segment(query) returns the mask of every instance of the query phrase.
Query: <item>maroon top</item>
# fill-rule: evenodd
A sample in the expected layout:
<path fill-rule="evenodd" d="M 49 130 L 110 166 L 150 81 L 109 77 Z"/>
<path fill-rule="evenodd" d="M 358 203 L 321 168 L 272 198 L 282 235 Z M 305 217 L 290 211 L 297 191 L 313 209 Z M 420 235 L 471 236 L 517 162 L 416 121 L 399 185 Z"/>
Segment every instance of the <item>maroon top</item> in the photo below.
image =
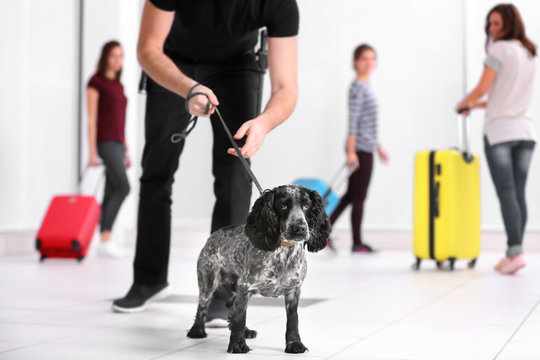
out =
<path fill-rule="evenodd" d="M 118 81 L 114 79 L 109 79 L 96 73 L 96 75 L 92 76 L 88 83 L 88 87 L 91 87 L 97 90 L 99 94 L 97 120 L 97 142 L 110 141 L 116 141 L 124 143 L 125 135 L 125 118 L 127 102 L 127 98 L 124 94 L 122 84 Z"/>

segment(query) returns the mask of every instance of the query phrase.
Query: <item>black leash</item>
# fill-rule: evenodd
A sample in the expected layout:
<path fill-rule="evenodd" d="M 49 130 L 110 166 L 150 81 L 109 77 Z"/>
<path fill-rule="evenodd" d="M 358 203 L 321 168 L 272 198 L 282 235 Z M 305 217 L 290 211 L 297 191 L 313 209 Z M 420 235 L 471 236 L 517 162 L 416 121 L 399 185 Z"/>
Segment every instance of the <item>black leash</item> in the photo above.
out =
<path fill-rule="evenodd" d="M 261 186 L 241 152 L 229 129 L 226 124 L 217 107 L 215 107 L 215 111 L 219 118 L 224 129 L 244 168 L 256 186 L 260 194 L 263 195 L 263 190 Z M 177 143 L 185 139 L 193 129 L 195 127 L 198 117 L 192 115 L 188 123 L 181 133 L 176 133 L 171 136 L 171 143 Z M 186 111 L 189 113 L 188 104 L 189 100 L 195 96 L 203 95 L 208 99 L 205 114 L 208 114 L 211 104 L 207 94 L 202 92 L 193 92 L 194 88 L 201 84 L 196 84 L 189 90 L 185 100 Z"/>

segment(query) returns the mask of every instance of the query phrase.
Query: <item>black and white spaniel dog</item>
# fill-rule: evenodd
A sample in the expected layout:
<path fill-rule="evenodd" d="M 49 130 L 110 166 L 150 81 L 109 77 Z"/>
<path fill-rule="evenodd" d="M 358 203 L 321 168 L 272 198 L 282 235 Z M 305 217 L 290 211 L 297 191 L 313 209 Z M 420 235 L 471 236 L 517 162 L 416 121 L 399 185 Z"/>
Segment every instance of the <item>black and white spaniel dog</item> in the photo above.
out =
<path fill-rule="evenodd" d="M 256 337 L 256 332 L 246 328 L 246 313 L 249 296 L 256 294 L 268 297 L 285 296 L 287 320 L 285 353 L 303 353 L 308 349 L 302 344 L 298 329 L 298 318 L 297 311 L 301 287 L 307 270 L 304 248 L 311 252 L 317 252 L 326 246 L 331 229 L 328 217 L 325 212 L 323 200 L 316 192 L 297 185 L 284 185 L 265 192 L 255 203 L 247 219 L 247 224 L 223 228 L 213 233 L 207 241 L 199 256 L 197 268 L 199 291 L 199 302 L 195 322 L 186 336 L 193 338 L 205 338 L 205 319 L 210 300 L 215 289 L 222 284 L 228 284 L 232 287 L 234 295 L 230 301 L 229 316 L 230 340 L 227 351 L 231 353 L 247 353 L 250 349 L 244 339 Z"/>

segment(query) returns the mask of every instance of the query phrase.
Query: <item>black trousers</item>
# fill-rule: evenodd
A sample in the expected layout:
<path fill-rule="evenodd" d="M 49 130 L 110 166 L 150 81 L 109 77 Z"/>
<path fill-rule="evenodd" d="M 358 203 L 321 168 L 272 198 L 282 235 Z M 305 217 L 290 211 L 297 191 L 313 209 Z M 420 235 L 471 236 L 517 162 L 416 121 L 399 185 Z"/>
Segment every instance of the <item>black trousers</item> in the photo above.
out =
<path fill-rule="evenodd" d="M 148 79 L 145 124 L 145 143 L 142 161 L 142 175 L 140 179 L 140 195 L 138 215 L 136 252 L 134 263 L 134 282 L 143 285 L 160 285 L 167 282 L 170 247 L 172 188 L 184 141 L 175 144 L 170 141 L 171 135 L 184 129 L 190 117 L 185 108 L 184 99 Z M 261 70 L 253 53 L 247 53 L 228 62 L 219 64 L 203 64 L 175 61 L 183 73 L 211 89 L 220 101 L 219 110 L 233 135 L 244 122 L 257 117 L 260 107 L 260 94 Z M 212 216 L 211 233 L 225 226 L 245 223 L 249 210 L 251 195 L 251 181 L 238 158 L 228 154 L 227 150 L 231 144 L 217 116 L 213 114 L 211 121 L 213 132 L 213 159 L 212 170 L 214 177 L 214 192 L 216 199 Z M 197 192 L 205 189 L 192 189 Z M 239 147 L 245 142 L 240 140 Z"/>
<path fill-rule="evenodd" d="M 353 251 L 354 248 L 363 244 L 361 233 L 361 228 L 363 216 L 364 204 L 367 194 L 372 174 L 373 164 L 373 154 L 371 153 L 361 151 L 357 151 L 357 155 L 360 163 L 360 168 L 353 172 L 349 178 L 346 194 L 342 197 L 337 207 L 330 216 L 330 222 L 333 225 L 348 205 L 352 203 L 351 221 L 353 237 Z"/>

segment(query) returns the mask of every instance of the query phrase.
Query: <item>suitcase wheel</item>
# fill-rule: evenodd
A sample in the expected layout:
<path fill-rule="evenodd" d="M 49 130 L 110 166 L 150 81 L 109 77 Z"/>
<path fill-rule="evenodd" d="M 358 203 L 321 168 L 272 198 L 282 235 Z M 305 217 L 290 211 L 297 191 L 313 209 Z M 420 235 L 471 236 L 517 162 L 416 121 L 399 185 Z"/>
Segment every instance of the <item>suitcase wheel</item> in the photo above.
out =
<path fill-rule="evenodd" d="M 78 255 L 77 260 L 79 263 L 83 261 L 82 260 L 84 259 L 84 256 L 79 256 Z"/>
<path fill-rule="evenodd" d="M 477 261 L 477 258 L 475 258 L 471 260 L 468 264 L 468 268 L 470 269 L 474 269 L 475 266 Z"/>
<path fill-rule="evenodd" d="M 445 261 L 436 261 L 436 265 L 438 270 L 440 270 L 453 271 L 454 269 L 456 258 L 450 258 L 446 261 L 448 261 L 448 264 L 445 264 Z"/>
<path fill-rule="evenodd" d="M 416 258 L 416 262 L 412 265 L 412 270 L 417 271 L 420 269 L 421 260 L 420 258 Z"/>
<path fill-rule="evenodd" d="M 72 247 L 72 252 L 76 253 L 80 251 L 80 242 L 78 240 L 74 239 L 71 243 Z"/>
<path fill-rule="evenodd" d="M 455 258 L 451 258 L 450 257 L 449 262 L 448 270 L 453 271 L 454 269 L 454 267 L 456 259 Z"/>
<path fill-rule="evenodd" d="M 40 260 L 38 261 L 43 262 L 46 258 L 46 256 L 42 255 L 40 256 Z"/>

